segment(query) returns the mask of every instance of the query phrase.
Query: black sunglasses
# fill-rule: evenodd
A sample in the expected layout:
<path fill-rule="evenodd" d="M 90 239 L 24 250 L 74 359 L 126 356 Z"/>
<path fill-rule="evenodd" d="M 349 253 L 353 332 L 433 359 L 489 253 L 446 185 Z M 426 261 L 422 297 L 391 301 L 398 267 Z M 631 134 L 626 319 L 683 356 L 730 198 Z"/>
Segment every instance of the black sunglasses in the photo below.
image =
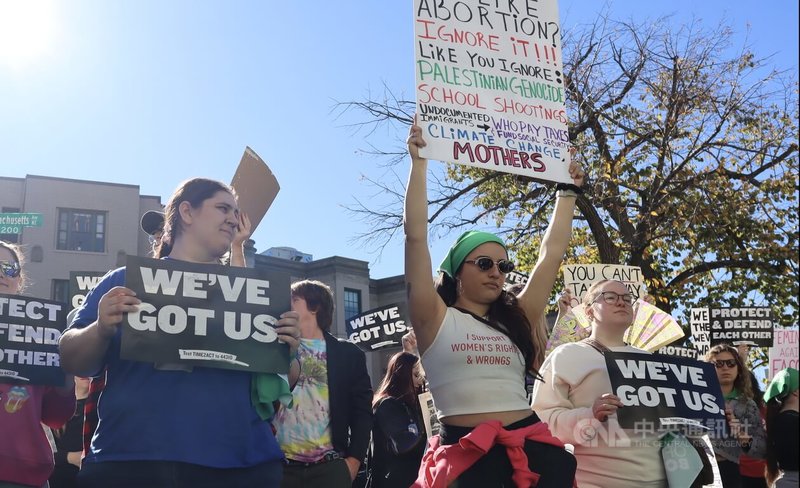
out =
<path fill-rule="evenodd" d="M 0 261 L 0 271 L 6 276 L 10 278 L 15 278 L 19 276 L 21 272 L 21 269 L 18 263 L 14 262 L 4 261 Z"/>
<path fill-rule="evenodd" d="M 513 262 L 503 259 L 499 260 L 496 262 L 490 258 L 485 256 L 483 257 L 479 257 L 473 260 L 465 260 L 464 262 L 477 265 L 480 270 L 487 271 L 496 265 L 501 273 L 506 274 L 514 270 L 515 266 Z"/>
<path fill-rule="evenodd" d="M 724 360 L 715 360 L 714 363 L 716 368 L 721 368 L 724 366 L 728 368 L 733 368 L 737 367 L 737 362 L 733 359 L 726 359 Z"/>

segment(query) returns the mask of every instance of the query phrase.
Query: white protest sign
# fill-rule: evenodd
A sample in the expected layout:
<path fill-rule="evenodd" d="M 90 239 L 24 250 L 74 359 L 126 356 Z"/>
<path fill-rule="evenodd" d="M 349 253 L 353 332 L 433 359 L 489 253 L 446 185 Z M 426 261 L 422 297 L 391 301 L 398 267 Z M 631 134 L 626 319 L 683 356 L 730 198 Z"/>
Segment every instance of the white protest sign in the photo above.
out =
<path fill-rule="evenodd" d="M 558 9 L 557 0 L 544 0 L 517 2 L 487 2 L 483 0 L 414 0 L 417 124 L 422 128 L 427 145 L 419 153 L 426 158 L 523 175 L 546 180 L 570 183 L 568 137 Z"/>
<path fill-rule="evenodd" d="M 690 325 L 692 336 L 692 341 L 698 352 L 698 356 L 703 357 L 710 349 L 710 325 L 709 308 L 694 308 L 690 309 Z"/>
<path fill-rule="evenodd" d="M 419 400 L 427 437 L 429 438 L 433 435 L 439 435 L 440 425 L 437 412 L 432 395 L 428 390 L 418 395 Z"/>
<path fill-rule="evenodd" d="M 769 370 L 768 374 L 770 379 L 779 371 L 788 367 L 799 369 L 800 355 L 800 351 L 798 347 L 798 337 L 799 333 L 798 329 L 793 329 L 775 328 L 774 333 L 774 345 L 769 350 Z"/>
<path fill-rule="evenodd" d="M 604 280 L 614 280 L 622 282 L 633 296 L 635 301 L 646 294 L 646 290 L 640 268 L 636 266 L 601 264 L 580 264 L 578 265 L 564 265 L 564 288 L 571 291 L 576 302 L 572 304 L 574 308 L 580 301 L 593 283 Z"/>

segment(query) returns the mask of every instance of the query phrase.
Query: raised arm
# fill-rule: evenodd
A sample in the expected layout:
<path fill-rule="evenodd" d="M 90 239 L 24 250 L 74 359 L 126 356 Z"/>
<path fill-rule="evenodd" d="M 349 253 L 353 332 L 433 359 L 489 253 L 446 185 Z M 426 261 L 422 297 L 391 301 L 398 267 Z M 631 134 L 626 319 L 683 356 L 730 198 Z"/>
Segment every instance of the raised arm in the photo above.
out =
<path fill-rule="evenodd" d="M 418 343 L 420 353 L 424 353 L 435 338 L 446 311 L 446 306 L 435 290 L 432 275 L 432 268 L 427 236 L 428 207 L 427 202 L 427 160 L 420 157 L 418 149 L 425 146 L 420 127 L 412 125 L 408 139 L 408 147 L 411 158 L 411 166 L 404 205 L 405 261 L 405 275 L 410 316 Z"/>
<path fill-rule="evenodd" d="M 529 320 L 543 313 L 551 293 L 562 262 L 570 241 L 577 194 L 573 191 L 567 190 L 558 192 L 554 211 L 540 247 L 538 260 L 524 289 L 518 296 L 519 304 L 525 311 Z M 573 161 L 570 165 L 569 171 L 575 186 L 580 187 L 583 183 L 584 174 L 580 167 Z"/>

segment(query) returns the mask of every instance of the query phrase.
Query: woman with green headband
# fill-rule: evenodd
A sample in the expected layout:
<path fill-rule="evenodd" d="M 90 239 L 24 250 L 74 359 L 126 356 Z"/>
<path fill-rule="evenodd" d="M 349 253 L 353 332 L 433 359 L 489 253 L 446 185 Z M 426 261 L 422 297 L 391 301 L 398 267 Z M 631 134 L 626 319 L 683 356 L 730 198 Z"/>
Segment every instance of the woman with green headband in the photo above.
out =
<path fill-rule="evenodd" d="M 425 145 L 420 127 L 413 125 L 408 138 L 408 147 L 412 161 L 404 206 L 405 254 L 405 273 L 410 314 L 423 364 L 442 424 L 440 435 L 431 439 L 415 487 L 444 486 L 457 480 L 459 488 L 514 486 L 536 486 L 540 488 L 573 486 L 576 461 L 532 411 L 526 398 L 525 373 L 532 371 L 535 351 L 531 322 L 541 315 L 546 306 L 569 242 L 577 194 L 583 181 L 583 171 L 573 162 L 568 170 L 575 184 L 559 192 L 552 218 L 543 240 L 538 261 L 524 290 L 516 297 L 503 290 L 505 275 L 513 269 L 505 244 L 499 237 L 486 232 L 470 231 L 459 236 L 438 268 L 439 275 L 434 285 L 428 242 L 427 160 L 419 156 L 418 149 Z"/>
<path fill-rule="evenodd" d="M 799 391 L 800 381 L 800 372 L 793 368 L 787 368 L 777 372 L 766 391 L 764 398 L 767 404 L 766 424 L 767 430 L 767 462 L 766 479 L 768 485 L 778 488 L 797 487 L 800 483 L 800 476 L 798 476 L 798 459 L 800 455 L 798 447 L 798 431 L 800 427 L 799 415 L 800 399 Z"/>

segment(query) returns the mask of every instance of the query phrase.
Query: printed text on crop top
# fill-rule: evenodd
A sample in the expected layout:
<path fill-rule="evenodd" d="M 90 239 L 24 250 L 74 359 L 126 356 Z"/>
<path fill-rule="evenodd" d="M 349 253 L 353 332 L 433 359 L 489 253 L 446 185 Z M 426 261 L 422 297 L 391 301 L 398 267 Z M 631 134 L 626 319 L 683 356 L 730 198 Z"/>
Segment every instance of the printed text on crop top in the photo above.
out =
<path fill-rule="evenodd" d="M 421 358 L 431 392 L 440 417 L 456 415 L 511 411 L 531 409 L 527 400 L 524 380 L 525 374 L 524 358 L 518 349 L 506 335 L 494 329 L 473 315 L 448 306 L 445 317 L 433 342 Z"/>

